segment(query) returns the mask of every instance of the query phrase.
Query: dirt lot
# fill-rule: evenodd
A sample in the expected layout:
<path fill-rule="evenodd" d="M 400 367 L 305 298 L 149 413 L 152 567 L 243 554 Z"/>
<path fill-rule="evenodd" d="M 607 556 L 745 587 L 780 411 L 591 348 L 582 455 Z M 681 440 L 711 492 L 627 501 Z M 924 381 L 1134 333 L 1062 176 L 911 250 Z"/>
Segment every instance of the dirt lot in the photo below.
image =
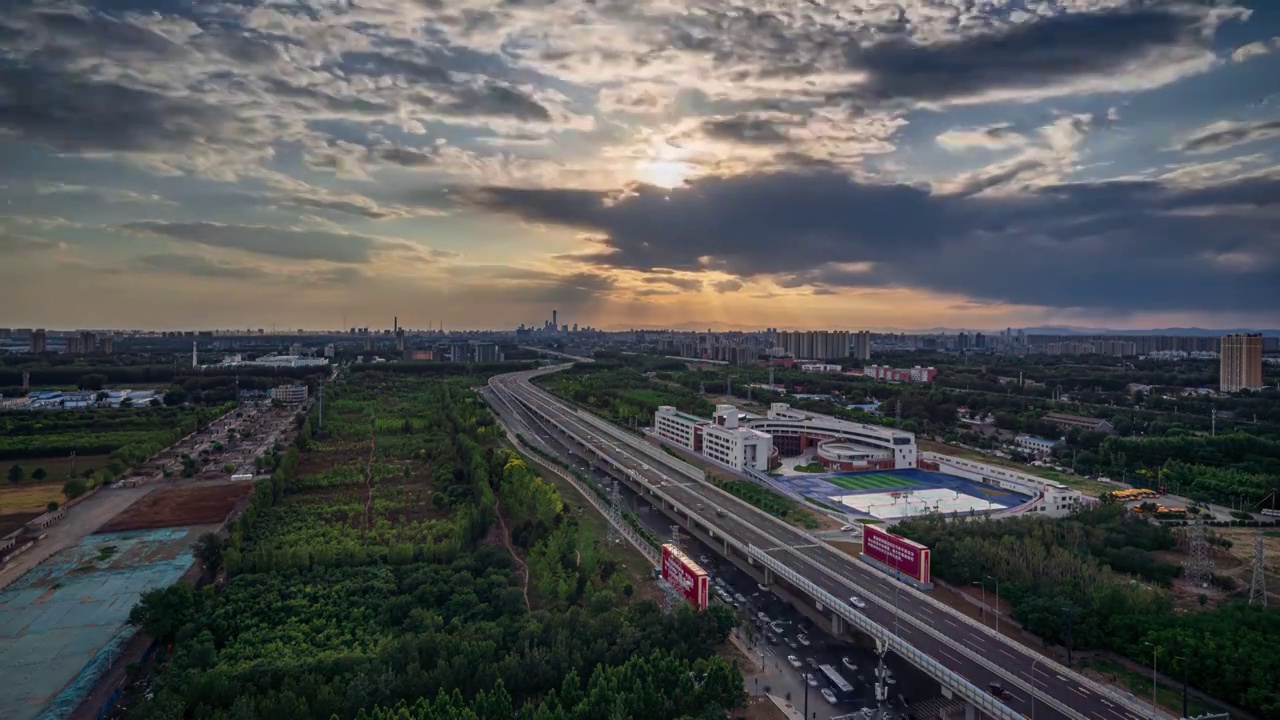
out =
<path fill-rule="evenodd" d="M 115 532 L 128 530 L 203 525 L 221 524 L 239 501 L 248 495 L 253 489 L 252 483 L 225 483 L 213 485 L 199 485 L 158 489 L 133 505 L 101 527 L 98 532 Z"/>
<path fill-rule="evenodd" d="M 16 513 L 0 515 L 0 538 L 21 527 L 28 521 L 40 514 L 35 512 L 28 512 L 26 513 Z"/>

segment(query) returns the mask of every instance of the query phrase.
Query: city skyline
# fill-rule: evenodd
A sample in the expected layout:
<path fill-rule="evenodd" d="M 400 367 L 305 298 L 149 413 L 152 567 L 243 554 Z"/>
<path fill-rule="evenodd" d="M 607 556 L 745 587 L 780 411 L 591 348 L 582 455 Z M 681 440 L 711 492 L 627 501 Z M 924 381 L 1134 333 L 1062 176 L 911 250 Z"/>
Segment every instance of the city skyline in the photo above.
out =
<path fill-rule="evenodd" d="M 1280 227 L 1273 214 L 1280 187 L 1280 5 L 1255 1 L 1147 4 L 1133 0 L 1062 0 L 999 10 L 938 1 L 731 4 L 728 0 L 659 3 L 328 0 L 196 5 L 168 0 L 53 2 L 22 0 L 0 10 L 0 187 L 0 325 L 57 328 L 183 328 L 368 326 L 396 314 L 411 327 L 512 328 L 557 308 L 568 322 L 610 330 L 651 327 L 913 330 L 1067 325 L 1114 328 L 1280 328 Z"/>

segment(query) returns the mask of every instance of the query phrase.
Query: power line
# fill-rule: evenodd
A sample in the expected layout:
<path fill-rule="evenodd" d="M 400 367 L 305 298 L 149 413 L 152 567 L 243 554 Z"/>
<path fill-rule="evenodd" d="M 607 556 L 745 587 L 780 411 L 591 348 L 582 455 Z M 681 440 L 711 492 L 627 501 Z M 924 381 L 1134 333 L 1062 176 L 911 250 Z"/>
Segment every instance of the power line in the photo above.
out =
<path fill-rule="evenodd" d="M 1267 594 L 1265 580 L 1264 553 L 1265 545 L 1263 532 L 1259 529 L 1255 534 L 1254 543 L 1254 553 L 1252 561 L 1252 575 L 1249 600 L 1250 605 L 1257 603 L 1263 607 L 1267 607 Z"/>

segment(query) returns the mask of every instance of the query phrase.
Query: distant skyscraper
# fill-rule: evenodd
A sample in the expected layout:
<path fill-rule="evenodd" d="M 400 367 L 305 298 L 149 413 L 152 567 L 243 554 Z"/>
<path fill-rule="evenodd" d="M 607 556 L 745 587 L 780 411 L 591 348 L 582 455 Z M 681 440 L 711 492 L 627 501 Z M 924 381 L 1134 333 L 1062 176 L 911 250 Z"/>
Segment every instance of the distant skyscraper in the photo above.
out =
<path fill-rule="evenodd" d="M 553 309 L 551 323 L 553 330 L 558 330 L 559 329 L 557 316 L 558 312 L 556 309 Z"/>
<path fill-rule="evenodd" d="M 857 331 L 853 336 L 851 351 L 850 355 L 854 360 L 865 361 L 870 360 L 871 354 L 871 333 L 868 331 Z"/>
<path fill-rule="evenodd" d="M 43 329 L 37 329 L 32 332 L 31 336 L 30 351 L 33 353 L 44 353 L 47 349 L 47 332 Z"/>
<path fill-rule="evenodd" d="M 1262 336 L 1258 334 L 1235 334 L 1222 337 L 1220 344 L 1220 376 L 1219 391 L 1224 392 L 1235 392 L 1242 389 L 1258 389 L 1263 387 L 1262 374 Z"/>

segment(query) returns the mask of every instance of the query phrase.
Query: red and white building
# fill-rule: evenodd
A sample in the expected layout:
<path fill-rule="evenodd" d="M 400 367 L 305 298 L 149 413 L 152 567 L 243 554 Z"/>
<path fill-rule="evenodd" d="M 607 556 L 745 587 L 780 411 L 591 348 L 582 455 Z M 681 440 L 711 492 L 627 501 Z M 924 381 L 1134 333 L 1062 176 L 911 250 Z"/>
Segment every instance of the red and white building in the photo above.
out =
<path fill-rule="evenodd" d="M 911 368 L 893 368 L 888 366 L 872 365 L 863 368 L 863 376 L 880 381 L 902 383 L 932 384 L 937 373 L 936 368 L 916 366 Z"/>

